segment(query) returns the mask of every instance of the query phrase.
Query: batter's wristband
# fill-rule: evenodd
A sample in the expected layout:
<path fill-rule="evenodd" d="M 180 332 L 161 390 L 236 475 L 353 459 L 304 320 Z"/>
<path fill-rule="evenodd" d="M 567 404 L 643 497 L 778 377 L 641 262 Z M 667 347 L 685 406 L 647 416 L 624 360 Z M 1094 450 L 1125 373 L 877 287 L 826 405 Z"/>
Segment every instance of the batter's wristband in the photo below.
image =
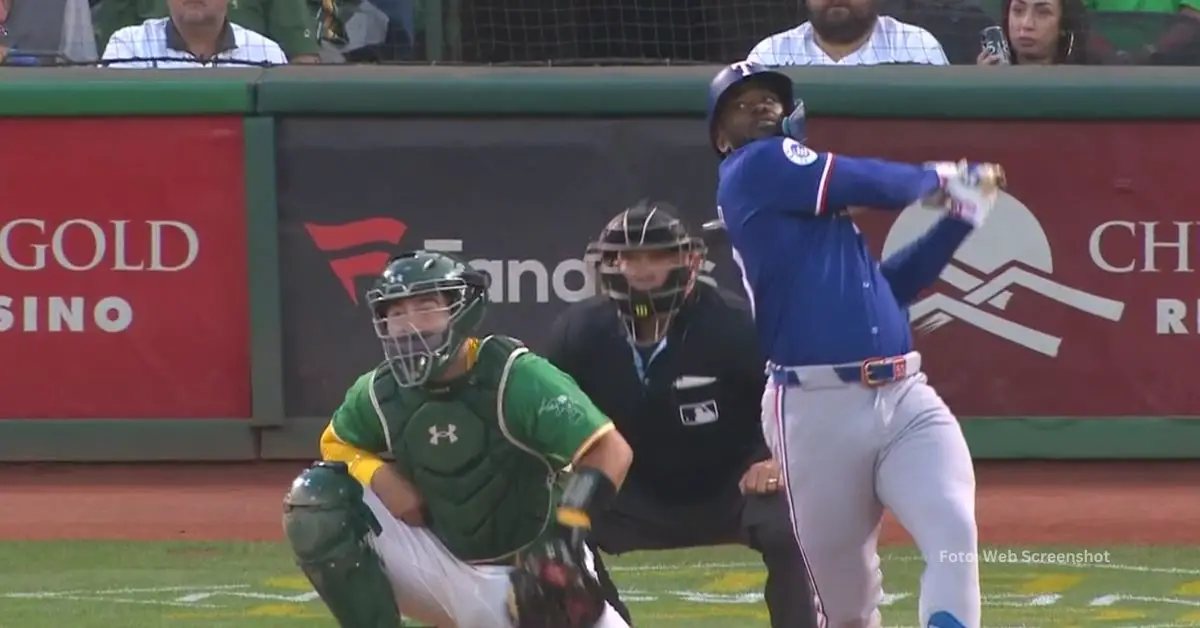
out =
<path fill-rule="evenodd" d="M 557 513 L 557 520 L 561 525 L 571 528 L 591 529 L 591 518 L 606 510 L 616 496 L 617 488 L 604 472 L 591 467 L 582 467 L 573 473 L 565 488 Z"/>

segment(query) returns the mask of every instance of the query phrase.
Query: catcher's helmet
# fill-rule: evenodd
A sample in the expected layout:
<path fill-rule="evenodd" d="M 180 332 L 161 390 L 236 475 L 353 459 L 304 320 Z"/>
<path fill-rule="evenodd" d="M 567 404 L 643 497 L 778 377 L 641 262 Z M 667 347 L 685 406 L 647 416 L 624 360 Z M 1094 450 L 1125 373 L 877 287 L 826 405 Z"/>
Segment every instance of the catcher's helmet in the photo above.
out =
<path fill-rule="evenodd" d="M 366 295 L 373 314 L 376 333 L 383 346 L 385 358 L 397 382 L 403 387 L 419 386 L 442 373 L 452 362 L 460 347 L 478 328 L 485 314 L 489 277 L 453 256 L 441 252 L 420 250 L 403 253 L 391 258 L 373 287 Z M 391 305 L 401 300 L 432 296 L 409 310 L 398 313 L 389 312 Z"/>
<path fill-rule="evenodd" d="M 674 314 L 682 307 L 695 282 L 707 248 L 702 238 L 692 236 L 680 220 L 676 209 L 670 203 L 642 200 L 611 219 L 595 242 L 589 246 L 587 257 L 597 272 L 600 291 L 614 302 L 631 338 L 638 344 L 657 342 L 667 331 Z M 660 254 L 660 264 L 667 263 L 670 267 L 661 283 L 652 287 L 638 287 L 627 275 L 626 261 L 631 253 Z M 641 337 L 637 323 L 649 320 L 655 321 L 652 337 Z"/>
<path fill-rule="evenodd" d="M 776 94 L 784 107 L 783 116 L 788 116 L 796 109 L 792 80 L 784 74 L 770 69 L 766 66 L 750 61 L 741 61 L 725 67 L 715 76 L 710 85 L 708 95 L 707 118 L 711 145 L 716 153 L 721 154 L 716 145 L 716 126 L 723 108 L 737 87 L 747 83 L 756 83 Z"/>

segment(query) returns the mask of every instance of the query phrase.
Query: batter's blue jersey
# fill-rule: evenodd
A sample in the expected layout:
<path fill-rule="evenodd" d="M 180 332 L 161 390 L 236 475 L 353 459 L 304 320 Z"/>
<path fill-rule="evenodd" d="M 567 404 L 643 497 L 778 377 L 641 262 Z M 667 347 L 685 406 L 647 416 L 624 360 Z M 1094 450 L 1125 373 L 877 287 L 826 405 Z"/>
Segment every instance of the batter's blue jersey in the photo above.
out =
<path fill-rule="evenodd" d="M 921 166 L 815 152 L 791 138 L 774 137 L 755 141 L 733 152 L 721 163 L 718 188 L 718 212 L 726 226 L 747 293 L 752 303 L 760 342 L 770 362 L 786 366 L 847 363 L 907 353 L 913 348 L 907 306 L 925 286 L 932 284 L 973 227 L 949 216 L 937 222 L 929 232 L 880 264 L 869 254 L 864 239 L 845 210 L 854 207 L 899 211 L 938 189 L 942 183 L 934 170 Z"/>

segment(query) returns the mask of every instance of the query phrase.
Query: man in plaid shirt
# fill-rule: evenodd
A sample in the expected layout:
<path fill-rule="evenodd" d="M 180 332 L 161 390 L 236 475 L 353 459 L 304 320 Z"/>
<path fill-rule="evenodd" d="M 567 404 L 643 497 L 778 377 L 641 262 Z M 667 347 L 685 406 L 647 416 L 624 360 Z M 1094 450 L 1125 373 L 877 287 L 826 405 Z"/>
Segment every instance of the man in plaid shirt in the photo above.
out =
<path fill-rule="evenodd" d="M 319 48 L 315 13 L 311 8 L 307 0 L 221 0 L 221 4 L 228 4 L 228 19 L 233 24 L 265 36 L 279 43 L 291 63 L 317 63 Z M 98 7 L 96 18 L 97 31 L 102 42 L 107 41 L 113 33 L 122 28 L 143 23 L 146 19 L 168 17 L 168 0 L 103 0 Z"/>
<path fill-rule="evenodd" d="M 266 37 L 229 21 L 227 13 L 228 0 L 169 0 L 170 17 L 147 20 L 140 25 L 122 28 L 111 36 L 102 56 L 105 66 L 123 68 L 188 68 L 239 65 L 272 65 L 287 64 L 287 59 L 279 45 Z"/>

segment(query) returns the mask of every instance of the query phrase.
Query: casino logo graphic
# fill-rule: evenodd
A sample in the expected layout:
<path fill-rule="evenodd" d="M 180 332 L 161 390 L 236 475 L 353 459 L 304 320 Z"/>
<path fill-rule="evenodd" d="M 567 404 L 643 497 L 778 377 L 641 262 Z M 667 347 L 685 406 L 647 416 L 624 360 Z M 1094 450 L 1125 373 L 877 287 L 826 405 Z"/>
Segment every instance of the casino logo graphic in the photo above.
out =
<path fill-rule="evenodd" d="M 1019 287 L 1084 313 L 1114 322 L 1120 321 L 1124 313 L 1125 303 L 1077 289 L 1055 281 L 1052 250 L 1045 231 L 1029 208 L 1010 194 L 1002 193 L 984 225 L 959 248 L 952 261 L 940 275 L 940 279 L 956 292 L 937 291 L 910 306 L 910 318 L 917 333 L 931 333 L 957 320 L 1049 357 L 1057 357 L 1063 339 L 1005 317 L 1006 307 L 1014 296 L 1013 287 Z M 905 209 L 891 227 L 883 248 L 883 258 L 891 255 L 927 231 L 943 214 L 937 210 L 914 205 Z"/>

